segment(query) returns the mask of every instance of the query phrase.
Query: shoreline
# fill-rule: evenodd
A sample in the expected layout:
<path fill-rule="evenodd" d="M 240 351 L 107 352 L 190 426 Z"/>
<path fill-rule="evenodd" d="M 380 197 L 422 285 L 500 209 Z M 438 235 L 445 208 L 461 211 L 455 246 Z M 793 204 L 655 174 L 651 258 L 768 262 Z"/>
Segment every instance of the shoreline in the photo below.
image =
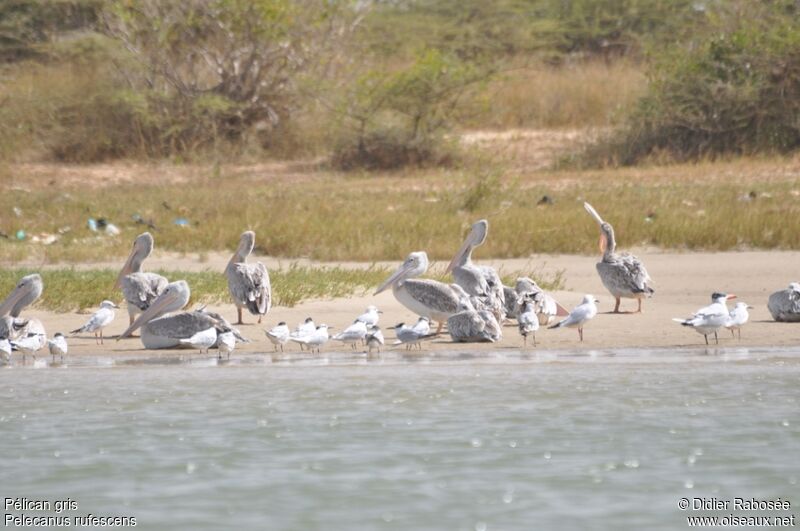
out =
<path fill-rule="evenodd" d="M 596 256 L 570 255 L 537 255 L 526 259 L 500 260 L 476 259 L 477 263 L 491 264 L 502 271 L 533 270 L 546 274 L 563 270 L 565 289 L 551 292 L 568 310 L 577 304 L 584 293 L 591 293 L 600 300 L 598 316 L 586 325 L 584 343 L 578 342 L 577 331 L 570 329 L 538 330 L 536 347 L 528 347 L 528 351 L 590 350 L 632 348 L 705 348 L 703 336 L 670 320 L 675 317 L 687 317 L 697 309 L 708 304 L 713 290 L 737 293 L 738 299 L 751 304 L 750 322 L 742 328 L 742 340 L 732 339 L 726 329 L 720 331 L 720 348 L 800 346 L 800 325 L 773 322 L 766 307 L 768 296 L 800 278 L 800 251 L 760 251 L 703 253 L 651 252 L 636 250 L 655 280 L 655 296 L 644 301 L 642 314 L 609 314 L 615 301 L 604 289 L 595 270 Z M 402 322 L 412 322 L 417 319 L 387 291 L 375 297 L 369 294 L 335 299 L 305 301 L 291 308 L 275 307 L 265 317 L 262 325 L 257 325 L 253 316 L 245 316 L 246 325 L 237 327 L 252 343 L 238 345 L 234 354 L 270 353 L 272 349 L 262 330 L 285 320 L 291 328 L 309 316 L 318 324 L 325 323 L 340 330 L 346 326 L 370 304 L 376 304 L 383 312 L 380 324 L 389 346 L 395 336 L 387 327 Z M 120 341 L 108 339 L 103 347 L 96 346 L 93 337 L 69 335 L 70 355 L 125 355 L 160 356 L 163 351 L 144 351 L 137 337 Z M 486 352 L 521 348 L 522 342 L 515 325 L 503 327 L 504 338 L 498 343 L 452 343 L 446 334 L 426 343 L 424 352 L 434 353 L 448 351 Z M 49 335 L 78 328 L 87 318 L 86 314 L 53 312 L 34 309 L 22 314 L 42 320 Z M 113 338 L 127 327 L 127 311 L 117 310 L 116 320 L 106 329 L 106 335 Z M 222 303 L 209 305 L 210 310 L 219 312 L 233 322 L 236 314 L 234 305 Z M 332 340 L 323 349 L 323 353 L 348 353 L 350 348 Z M 622 310 L 635 309 L 635 301 L 623 299 Z M 297 344 L 288 343 L 285 349 L 292 354 L 300 351 Z M 217 263 L 205 263 L 210 268 L 216 268 Z M 151 268 L 161 267 L 157 259 Z M 712 338 L 710 348 L 716 347 Z M 46 349 L 39 356 L 45 357 Z"/>

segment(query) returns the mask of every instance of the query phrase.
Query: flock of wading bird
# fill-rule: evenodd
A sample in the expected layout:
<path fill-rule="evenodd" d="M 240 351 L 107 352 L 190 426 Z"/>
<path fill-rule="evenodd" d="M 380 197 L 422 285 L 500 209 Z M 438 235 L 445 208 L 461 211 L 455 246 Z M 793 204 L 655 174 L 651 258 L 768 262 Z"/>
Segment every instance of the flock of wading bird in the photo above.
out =
<path fill-rule="evenodd" d="M 494 268 L 473 264 L 472 251 L 487 239 L 488 221 L 478 220 L 445 271 L 453 276 L 454 283 L 419 278 L 428 270 L 428 258 L 424 251 L 412 252 L 398 268 L 376 291 L 376 295 L 389 288 L 400 303 L 420 317 L 412 326 L 401 322 L 392 328 L 396 336 L 395 345 L 421 349 L 422 341 L 440 334 L 445 324 L 454 342 L 494 342 L 502 339 L 502 323 L 515 319 L 525 347 L 530 336 L 534 345 L 538 328 L 576 328 L 581 342 L 585 325 L 597 314 L 597 299 L 588 293 L 579 305 L 569 312 L 528 277 L 517 278 L 515 287 L 504 286 Z M 193 311 L 182 311 L 190 300 L 190 288 L 185 280 L 169 281 L 161 275 L 142 271 L 143 261 L 153 252 L 153 235 L 144 232 L 135 239 L 132 250 L 119 275 L 115 286 L 121 290 L 127 303 L 130 325 L 116 340 L 129 338 L 134 331 L 141 328 L 141 341 L 146 349 L 191 347 L 207 354 L 210 348 L 218 348 L 218 357 L 229 356 L 239 342 L 250 342 L 221 315 L 202 307 Z M 0 362 L 9 363 L 13 351 L 33 356 L 47 345 L 53 358 L 66 355 L 69 348 L 64 334 L 58 332 L 48 341 L 43 324 L 38 319 L 21 317 L 21 312 L 41 296 L 44 286 L 39 274 L 31 274 L 22 278 L 11 293 L 0 305 Z M 596 267 L 602 283 L 615 299 L 614 313 L 619 313 L 621 298 L 636 299 L 641 313 L 643 299 L 653 296 L 652 281 L 642 261 L 628 253 L 617 253 L 613 227 L 601 217 L 590 204 L 583 205 L 599 226 L 602 258 Z M 310 317 L 291 331 L 284 321 L 264 332 L 276 351 L 291 341 L 312 352 L 318 352 L 332 338 L 355 349 L 366 344 L 369 354 L 386 344 L 378 323 L 382 312 L 370 305 L 365 312 L 339 333 L 330 337 L 327 324 L 316 325 Z M 244 309 L 261 320 L 271 309 L 272 294 L 268 271 L 262 263 L 247 263 L 255 242 L 255 232 L 245 231 L 225 270 L 231 295 L 237 309 L 237 324 L 241 324 Z M 740 334 L 749 317 L 747 304 L 739 301 L 732 310 L 725 304 L 736 295 L 716 292 L 711 295 L 712 303 L 686 318 L 674 320 L 703 334 L 707 345 L 712 334 L 718 344 L 718 333 L 723 327 Z M 800 282 L 769 296 L 768 308 L 776 321 L 800 321 Z M 71 333 L 94 333 L 98 345 L 103 343 L 103 330 L 114 320 L 117 304 L 106 299 L 85 324 Z M 439 325 L 431 334 L 431 321 Z"/>

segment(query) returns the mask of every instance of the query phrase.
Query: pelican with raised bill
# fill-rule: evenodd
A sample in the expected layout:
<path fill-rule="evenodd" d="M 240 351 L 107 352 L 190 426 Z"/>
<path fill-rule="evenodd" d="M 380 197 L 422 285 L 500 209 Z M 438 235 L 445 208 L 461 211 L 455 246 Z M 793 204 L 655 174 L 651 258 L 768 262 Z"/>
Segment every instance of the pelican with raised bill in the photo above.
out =
<path fill-rule="evenodd" d="M 585 210 L 595 219 L 600 229 L 600 249 L 602 253 L 601 261 L 596 264 L 597 270 L 603 284 L 616 300 L 613 313 L 619 313 L 621 298 L 633 298 L 638 300 L 637 314 L 642 311 L 642 299 L 650 297 L 655 293 L 651 285 L 652 281 L 642 261 L 628 253 L 616 253 L 616 244 L 613 226 L 604 220 L 589 203 L 584 203 Z"/>
<path fill-rule="evenodd" d="M 82 327 L 71 331 L 72 334 L 81 333 L 94 333 L 97 344 L 103 344 L 103 329 L 113 322 L 115 315 L 114 309 L 120 308 L 116 304 L 108 300 L 103 300 L 100 307 L 89 319 Z"/>
<path fill-rule="evenodd" d="M 572 310 L 566 318 L 559 322 L 548 327 L 550 329 L 565 327 L 572 328 L 577 328 L 581 343 L 583 340 L 583 329 L 586 323 L 596 316 L 598 311 L 596 305 L 599 301 L 591 294 L 585 294 L 581 303 Z"/>
<path fill-rule="evenodd" d="M 127 303 L 127 309 L 129 316 L 129 324 L 133 323 L 137 315 L 146 310 L 152 303 L 166 288 L 168 280 L 164 277 L 155 273 L 141 271 L 145 260 L 152 252 L 154 245 L 154 238 L 148 231 L 141 234 L 134 240 L 131 253 L 119 273 L 115 286 L 121 289 Z"/>
<path fill-rule="evenodd" d="M 23 277 L 18 281 L 15 287 L 2 303 L 0 303 L 0 317 L 8 315 L 15 318 L 19 316 L 23 310 L 37 300 L 41 295 L 43 291 L 43 282 L 40 274 L 31 274 Z"/>
<path fill-rule="evenodd" d="M 119 336 L 118 340 L 129 337 L 136 330 L 141 327 L 141 339 L 143 346 L 147 349 L 157 349 L 174 348 L 184 346 L 181 340 L 190 338 L 199 332 L 206 330 L 211 327 L 225 327 L 231 330 L 240 341 L 248 341 L 219 314 L 200 310 L 188 312 L 181 312 L 188 302 L 191 294 L 188 284 L 183 279 L 170 283 L 161 295 Z"/>
<path fill-rule="evenodd" d="M 261 323 L 262 317 L 269 312 L 271 305 L 271 287 L 269 274 L 265 266 L 260 262 L 252 264 L 247 263 L 247 257 L 251 254 L 255 244 L 255 232 L 246 230 L 240 237 L 240 241 L 236 251 L 231 258 L 225 270 L 228 281 L 229 290 L 237 309 L 238 324 L 243 324 L 242 315 L 243 309 L 247 308 L 252 315 L 258 315 L 258 322 Z"/>
<path fill-rule="evenodd" d="M 427 254 L 423 251 L 410 253 L 406 259 L 390 277 L 376 290 L 375 296 L 391 286 L 395 298 L 402 304 L 417 315 L 421 315 L 438 322 L 436 336 L 440 334 L 444 323 L 452 315 L 458 311 L 458 299 L 452 289 L 446 284 L 435 280 L 414 278 L 426 273 L 429 264 Z"/>
<path fill-rule="evenodd" d="M 728 323 L 730 315 L 726 304 L 727 300 L 736 298 L 736 295 L 716 292 L 711 295 L 712 304 L 698 310 L 690 317 L 686 319 L 674 318 L 673 321 L 677 322 L 684 326 L 690 327 L 700 334 L 704 336 L 706 344 L 709 345 L 708 336 L 713 333 L 717 344 L 719 343 L 718 336 L 718 330 Z"/>
<path fill-rule="evenodd" d="M 774 320 L 780 322 L 800 322 L 800 283 L 796 282 L 791 282 L 788 288 L 771 294 L 768 300 L 768 309 Z"/>

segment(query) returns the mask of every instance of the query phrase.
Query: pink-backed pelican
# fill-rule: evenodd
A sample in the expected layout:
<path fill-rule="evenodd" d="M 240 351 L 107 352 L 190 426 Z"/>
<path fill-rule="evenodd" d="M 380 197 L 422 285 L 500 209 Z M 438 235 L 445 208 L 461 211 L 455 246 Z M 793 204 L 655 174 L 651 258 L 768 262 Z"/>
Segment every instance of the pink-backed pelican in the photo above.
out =
<path fill-rule="evenodd" d="M 269 275 L 265 266 L 261 263 L 249 264 L 245 262 L 252 251 L 255 243 L 255 233 L 251 231 L 246 231 L 241 235 L 239 244 L 228 264 L 225 271 L 228 281 L 229 290 L 237 308 L 238 324 L 243 324 L 242 315 L 243 308 L 247 308 L 252 315 L 258 315 L 258 322 L 261 323 L 262 318 L 271 308 L 271 288 Z"/>
<path fill-rule="evenodd" d="M 427 254 L 423 251 L 411 252 L 406 259 L 390 277 L 376 290 L 375 295 L 379 294 L 390 286 L 396 299 L 407 308 L 416 314 L 427 317 L 438 322 L 437 336 L 441 331 L 444 323 L 450 316 L 458 311 L 458 299 L 452 289 L 446 284 L 435 280 L 414 278 L 426 273 L 429 264 Z"/>
<path fill-rule="evenodd" d="M 164 277 L 155 273 L 143 272 L 142 267 L 144 261 L 152 252 L 154 245 L 154 238 L 148 231 L 136 237 L 133 243 L 131 253 L 122 268 L 115 284 L 115 288 L 121 288 L 126 301 L 130 325 L 134 322 L 136 315 L 146 310 L 150 305 L 164 290 L 169 281 Z"/>
<path fill-rule="evenodd" d="M 141 339 L 143 346 L 147 349 L 155 349 L 174 348 L 182 346 L 182 340 L 190 338 L 199 332 L 215 327 L 220 331 L 232 331 L 240 341 L 246 341 L 223 317 L 216 313 L 199 310 L 188 312 L 180 312 L 188 303 L 191 293 L 188 284 L 183 280 L 168 283 L 166 288 L 146 310 L 120 335 L 118 339 L 129 337 L 135 329 L 142 328 Z"/>
<path fill-rule="evenodd" d="M 628 253 L 615 253 L 616 245 L 613 227 L 602 219 L 595 209 L 588 203 L 584 203 L 585 208 L 598 224 L 601 232 L 600 241 L 600 249 L 603 254 L 601 261 L 596 264 L 597 270 L 603 284 L 616 300 L 614 313 L 620 313 L 619 307 L 621 298 L 634 298 L 638 300 L 637 314 L 642 311 L 642 299 L 653 295 L 654 291 L 650 285 L 652 281 L 643 263 L 636 257 Z"/>

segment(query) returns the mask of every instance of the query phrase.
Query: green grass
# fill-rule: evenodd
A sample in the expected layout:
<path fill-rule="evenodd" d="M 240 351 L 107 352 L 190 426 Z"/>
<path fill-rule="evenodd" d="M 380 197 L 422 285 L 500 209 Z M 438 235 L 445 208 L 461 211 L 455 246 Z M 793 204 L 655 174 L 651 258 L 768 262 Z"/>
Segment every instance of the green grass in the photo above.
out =
<path fill-rule="evenodd" d="M 333 268 L 313 268 L 294 265 L 284 270 L 270 272 L 273 294 L 273 305 L 290 307 L 309 299 L 341 297 L 373 289 L 388 276 L 389 270 L 377 267 L 355 269 Z M 118 272 L 106 269 L 82 270 L 69 269 L 40 270 L 45 287 L 43 294 L 36 306 L 43 309 L 62 312 L 96 308 L 102 300 L 107 299 L 119 302 L 122 298 L 121 293 L 112 288 Z M 189 304 L 223 302 L 230 301 L 226 277 L 215 272 L 156 271 L 172 280 L 185 279 L 192 289 L 192 297 Z M 19 278 L 35 271 L 27 269 L 2 269 L 0 273 L 0 294 L 6 294 L 12 290 Z"/>
<path fill-rule="evenodd" d="M 0 230 L 12 235 L 20 228 L 32 235 L 70 229 L 51 246 L 0 238 L 0 254 L 6 263 L 43 263 L 117 260 L 128 253 L 133 237 L 147 228 L 132 221 L 137 214 L 154 222 L 156 249 L 190 253 L 232 250 L 245 228 L 257 231 L 257 253 L 280 257 L 338 261 L 398 261 L 412 251 L 426 250 L 432 260 L 450 260 L 474 220 L 487 217 L 491 224 L 487 242 L 475 252 L 475 259 L 527 257 L 534 253 L 597 253 L 598 227 L 581 206 L 589 200 L 615 228 L 620 247 L 645 246 L 691 250 L 770 249 L 800 249 L 800 170 L 792 159 L 739 159 L 725 162 L 614 170 L 534 172 L 523 176 L 483 167 L 403 173 L 344 175 L 324 172 L 270 176 L 222 171 L 219 177 L 199 173 L 190 184 L 124 184 L 94 189 L 72 185 L 19 187 L 20 180 L 8 182 L 0 199 Z M 119 237 L 98 236 L 86 228 L 87 217 L 105 217 L 123 229 Z M 179 227 L 172 223 L 178 217 L 188 218 L 191 226 Z M 554 199 L 553 205 L 536 205 L 545 194 Z M 12 214 L 14 206 L 23 211 L 19 217 Z M 741 200 L 754 191 L 754 201 Z"/>

